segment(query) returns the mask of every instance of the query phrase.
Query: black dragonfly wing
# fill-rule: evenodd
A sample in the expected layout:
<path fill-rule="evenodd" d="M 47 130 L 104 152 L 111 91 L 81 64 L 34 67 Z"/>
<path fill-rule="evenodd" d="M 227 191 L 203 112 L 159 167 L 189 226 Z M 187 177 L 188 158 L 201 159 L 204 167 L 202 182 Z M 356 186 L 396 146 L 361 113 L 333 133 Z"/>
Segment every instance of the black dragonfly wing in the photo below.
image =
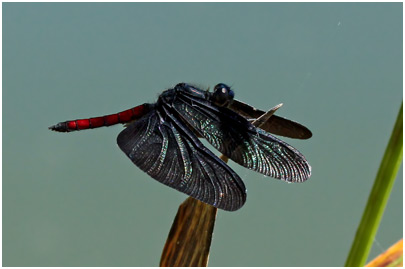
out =
<path fill-rule="evenodd" d="M 232 211 L 239 209 L 246 202 L 246 190 L 244 184 L 237 174 L 203 145 L 193 133 L 182 125 L 176 118 L 166 114 L 164 122 L 157 111 L 153 111 L 139 120 L 132 123 L 118 135 L 117 142 L 122 151 L 129 157 L 133 163 L 153 178 L 164 184 L 203 202 L 225 210 Z"/>
<path fill-rule="evenodd" d="M 182 118 L 219 151 L 237 163 L 247 168 L 269 176 L 289 182 L 302 182 L 308 179 L 311 174 L 311 167 L 302 154 L 297 150 L 283 141 L 258 128 L 256 128 L 246 119 L 230 109 L 213 105 L 207 100 L 186 94 L 179 94 L 178 98 L 174 99 L 173 106 Z"/>
<path fill-rule="evenodd" d="M 308 139 L 312 137 L 312 132 L 306 127 L 301 124 L 296 122 L 276 115 L 272 115 L 272 117 L 267 121 L 260 128 L 270 133 L 287 137 L 299 139 Z M 237 100 L 233 100 L 233 101 L 229 108 L 234 111 L 248 119 L 254 119 L 258 118 L 266 112 L 255 108 L 247 104 Z"/>

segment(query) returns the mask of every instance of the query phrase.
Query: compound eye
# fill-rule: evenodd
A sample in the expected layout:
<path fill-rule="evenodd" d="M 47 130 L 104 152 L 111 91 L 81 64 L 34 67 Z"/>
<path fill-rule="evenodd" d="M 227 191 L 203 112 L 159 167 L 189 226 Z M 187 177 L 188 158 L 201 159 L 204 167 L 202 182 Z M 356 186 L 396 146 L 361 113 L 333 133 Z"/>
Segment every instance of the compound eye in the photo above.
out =
<path fill-rule="evenodd" d="M 226 93 L 230 91 L 230 87 L 227 85 L 223 83 L 221 83 L 217 84 L 214 88 L 214 92 L 220 91 L 224 93 Z"/>
<path fill-rule="evenodd" d="M 217 105 L 222 106 L 226 106 L 230 104 L 233 100 L 234 96 L 234 92 L 230 89 L 230 87 L 225 84 L 221 83 L 219 83 L 214 87 L 213 100 Z"/>

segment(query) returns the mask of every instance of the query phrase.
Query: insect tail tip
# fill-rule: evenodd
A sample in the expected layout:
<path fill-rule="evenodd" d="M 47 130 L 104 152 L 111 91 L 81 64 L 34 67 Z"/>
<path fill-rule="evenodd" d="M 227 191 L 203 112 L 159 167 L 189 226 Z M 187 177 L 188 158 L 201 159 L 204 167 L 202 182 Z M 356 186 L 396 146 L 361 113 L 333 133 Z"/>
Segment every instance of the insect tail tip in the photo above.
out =
<path fill-rule="evenodd" d="M 47 128 L 49 129 L 49 130 L 57 132 L 68 132 L 68 128 L 67 130 L 66 125 L 65 123 L 59 123 L 54 125 L 53 125 Z"/>

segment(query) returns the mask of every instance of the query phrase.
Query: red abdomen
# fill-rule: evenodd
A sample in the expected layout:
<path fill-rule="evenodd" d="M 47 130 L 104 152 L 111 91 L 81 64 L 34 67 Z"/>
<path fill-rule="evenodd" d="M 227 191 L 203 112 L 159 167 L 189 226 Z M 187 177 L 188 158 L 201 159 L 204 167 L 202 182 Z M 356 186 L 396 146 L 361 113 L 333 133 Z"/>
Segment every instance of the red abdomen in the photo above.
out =
<path fill-rule="evenodd" d="M 109 126 L 121 123 L 126 123 L 138 119 L 150 111 L 151 105 L 146 103 L 136 107 L 114 114 L 91 118 L 85 119 L 80 119 L 62 122 L 61 122 L 48 128 L 58 132 L 68 132 L 89 129 L 97 128 L 105 126 Z"/>

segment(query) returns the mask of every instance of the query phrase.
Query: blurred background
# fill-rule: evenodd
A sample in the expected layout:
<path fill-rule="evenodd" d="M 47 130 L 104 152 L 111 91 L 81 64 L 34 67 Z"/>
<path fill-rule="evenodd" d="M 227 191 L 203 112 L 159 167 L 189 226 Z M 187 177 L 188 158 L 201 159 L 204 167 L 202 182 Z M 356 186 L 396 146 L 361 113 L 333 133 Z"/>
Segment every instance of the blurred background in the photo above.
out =
<path fill-rule="evenodd" d="M 158 183 L 132 164 L 116 145 L 116 137 L 123 128 L 118 126 L 67 134 L 50 132 L 47 127 L 61 121 L 103 115 L 121 111 L 146 102 L 155 102 L 161 92 L 179 82 L 189 82 L 212 88 L 220 81 L 232 85 L 238 99 L 265 110 L 284 102 L 277 114 L 299 122 L 312 129 L 313 137 L 305 141 L 283 139 L 301 151 L 312 165 L 313 176 L 304 184 L 287 184 L 248 170 L 230 161 L 230 166 L 242 177 L 248 189 L 248 198 L 244 207 L 236 212 L 219 211 L 210 254 L 210 266 L 343 266 L 348 253 L 402 101 L 402 3 L 74 3 L 3 3 L 3 266 L 156 266 L 178 207 L 187 196 Z M 402 237 L 403 216 L 402 165 L 370 256 L 376 256 Z"/>

